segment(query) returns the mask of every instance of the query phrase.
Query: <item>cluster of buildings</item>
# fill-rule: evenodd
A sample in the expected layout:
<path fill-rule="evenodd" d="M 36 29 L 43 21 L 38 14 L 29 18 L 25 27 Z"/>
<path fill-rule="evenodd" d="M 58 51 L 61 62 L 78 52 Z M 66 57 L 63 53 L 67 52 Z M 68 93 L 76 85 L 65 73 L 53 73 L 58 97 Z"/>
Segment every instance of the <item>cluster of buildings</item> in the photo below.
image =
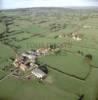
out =
<path fill-rule="evenodd" d="M 71 34 L 73 39 L 79 41 L 83 39 L 80 38 L 80 34 L 78 32 L 74 32 Z"/>
<path fill-rule="evenodd" d="M 71 38 L 77 41 L 78 41 L 82 40 L 81 35 L 77 32 L 72 32 L 69 36 L 71 35 Z M 63 38 L 67 36 L 65 34 L 61 34 L 57 36 L 60 38 Z"/>
<path fill-rule="evenodd" d="M 46 55 L 49 51 L 51 49 L 47 48 L 39 48 L 41 49 L 37 49 L 36 51 L 30 51 L 23 53 L 20 55 L 18 56 L 17 54 L 16 58 L 13 63 L 14 66 L 22 70 L 22 71 L 31 70 L 31 73 L 36 77 L 40 79 L 42 79 L 46 77 L 47 75 L 48 74 L 44 72 L 46 71 L 44 71 L 41 69 L 40 69 L 39 65 L 36 64 L 36 61 L 38 57 L 42 55 Z"/>

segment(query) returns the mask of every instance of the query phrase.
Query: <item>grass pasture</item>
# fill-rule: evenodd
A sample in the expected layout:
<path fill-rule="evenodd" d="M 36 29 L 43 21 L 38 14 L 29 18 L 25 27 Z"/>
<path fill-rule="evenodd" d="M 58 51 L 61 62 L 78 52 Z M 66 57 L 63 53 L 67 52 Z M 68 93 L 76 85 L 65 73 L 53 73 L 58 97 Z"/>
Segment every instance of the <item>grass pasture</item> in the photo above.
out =
<path fill-rule="evenodd" d="M 58 100 L 62 99 L 62 100 L 66 98 L 66 100 L 76 100 L 78 97 L 76 95 L 66 92 L 65 92 L 61 89 L 60 89 L 57 87 L 50 85 L 45 84 L 47 85 L 45 85 L 41 84 L 34 80 L 30 82 L 31 81 L 28 81 L 18 80 L 12 77 L 9 78 L 4 81 L 0 83 L 0 90 L 2 90 L 2 93 L 0 93 L 0 97 L 2 97 L 2 98 L 6 95 L 5 99 L 6 98 L 10 99 L 8 100 L 14 100 L 12 99 L 16 100 L 19 99 L 17 100 L 22 100 L 27 99 L 32 100 L 32 97 L 35 100 L 39 100 L 37 99 L 44 100 L 42 99 L 47 100 L 49 97 L 52 100 L 56 99 Z M 5 92 L 5 88 L 7 89 Z M 7 83 L 9 84 L 6 84 Z"/>
<path fill-rule="evenodd" d="M 98 37 L 98 14 L 97 9 L 79 9 L 49 8 L 45 9 L 41 8 L 29 8 L 31 9 L 26 9 L 6 10 L 2 11 L 2 14 L 0 11 L 0 80 L 0 100 L 79 100 L 80 95 L 84 95 L 84 98 L 81 100 L 97 100 L 98 98 L 98 78 L 97 80 L 98 72 Z M 15 57 L 16 52 L 20 54 L 26 51 L 33 49 L 41 48 L 46 47 L 52 44 L 61 45 L 59 44 L 65 43 L 64 47 L 65 51 L 58 54 L 57 55 L 53 54 L 45 56 L 43 56 L 38 59 L 41 63 L 49 65 L 48 68 L 49 72 L 48 77 L 43 81 L 45 82 L 41 83 L 36 79 L 28 80 L 15 77 L 7 71 L 11 68 L 13 68 L 12 63 L 10 60 L 11 57 Z M 74 32 L 81 34 L 82 41 L 77 41 L 72 38 L 71 33 L 75 33 Z M 91 53 L 92 57 L 92 61 L 91 62 L 92 66 L 89 66 L 85 61 L 85 55 L 86 55 Z M 79 54 L 79 50 L 80 51 L 84 54 Z M 9 76 L 3 79 L 3 77 L 7 76 L 8 75 Z M 5 71 L 4 68 L 8 68 Z"/>
<path fill-rule="evenodd" d="M 50 55 L 45 57 L 42 57 L 38 60 L 43 63 L 44 63 L 53 67 L 61 70 L 65 72 L 65 73 L 69 73 L 69 74 L 77 76 L 77 77 L 85 79 L 85 78 L 87 75 L 89 71 L 89 66 L 84 62 L 84 58 L 78 55 L 71 54 L 67 53 L 64 57 L 64 55 L 56 55 L 58 56 L 54 55 Z M 73 69 L 73 70 L 70 69 L 74 68 Z"/>

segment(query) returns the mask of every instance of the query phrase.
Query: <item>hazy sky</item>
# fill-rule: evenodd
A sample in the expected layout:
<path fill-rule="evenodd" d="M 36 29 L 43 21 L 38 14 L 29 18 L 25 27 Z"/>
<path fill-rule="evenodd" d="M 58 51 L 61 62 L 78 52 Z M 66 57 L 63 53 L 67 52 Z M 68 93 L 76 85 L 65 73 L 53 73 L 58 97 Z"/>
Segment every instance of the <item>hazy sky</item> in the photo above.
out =
<path fill-rule="evenodd" d="M 83 6 L 81 7 L 88 6 L 97 6 L 98 4 L 97 0 L 0 0 L 0 5 L 1 7 L 0 8 L 5 9 L 18 8 L 33 7 L 70 7 L 71 6 L 78 7 Z"/>

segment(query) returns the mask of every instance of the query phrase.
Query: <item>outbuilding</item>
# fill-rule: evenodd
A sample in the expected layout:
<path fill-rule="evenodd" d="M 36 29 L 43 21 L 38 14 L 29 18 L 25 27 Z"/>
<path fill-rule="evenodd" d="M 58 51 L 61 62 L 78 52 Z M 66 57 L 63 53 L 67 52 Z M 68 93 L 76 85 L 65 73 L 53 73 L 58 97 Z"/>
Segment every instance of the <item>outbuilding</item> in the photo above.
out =
<path fill-rule="evenodd" d="M 48 75 L 41 70 L 42 69 L 36 68 L 32 70 L 32 74 L 39 79 L 43 79 Z"/>

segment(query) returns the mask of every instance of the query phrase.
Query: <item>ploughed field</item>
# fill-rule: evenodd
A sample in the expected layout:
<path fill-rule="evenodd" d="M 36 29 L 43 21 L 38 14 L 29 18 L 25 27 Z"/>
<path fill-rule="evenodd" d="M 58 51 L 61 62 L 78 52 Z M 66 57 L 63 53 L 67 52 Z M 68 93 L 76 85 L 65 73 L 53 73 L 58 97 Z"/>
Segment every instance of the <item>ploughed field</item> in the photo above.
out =
<path fill-rule="evenodd" d="M 0 100 L 55 100 L 96 100 L 98 99 L 97 94 L 98 96 L 98 77 L 97 79 L 98 73 L 98 37 L 98 13 L 97 9 L 72 9 L 54 8 L 56 9 L 51 8 L 43 9 L 45 8 L 38 9 L 40 8 L 32 8 L 28 9 L 7 10 L 0 12 Z M 16 54 L 16 51 L 19 55 L 20 54 L 26 51 L 34 49 L 43 48 L 49 47 L 51 45 L 55 45 L 54 44 L 61 49 L 61 52 L 57 54 L 53 53 L 50 54 L 45 56 L 39 57 L 38 61 L 43 64 L 46 64 L 49 70 L 49 72 L 47 78 L 41 83 L 36 79 L 29 80 L 21 77 L 19 78 L 13 76 L 11 71 L 15 68 L 12 64 L 14 62 L 10 59 L 15 58 Z M 80 34 L 81 41 L 74 40 L 71 33 L 76 33 L 76 32 Z M 92 55 L 92 59 L 90 62 L 90 66 L 85 60 L 85 55 L 88 55 L 86 54 L 90 54 Z M 78 98 L 82 98 L 83 95 L 83 99 Z"/>

